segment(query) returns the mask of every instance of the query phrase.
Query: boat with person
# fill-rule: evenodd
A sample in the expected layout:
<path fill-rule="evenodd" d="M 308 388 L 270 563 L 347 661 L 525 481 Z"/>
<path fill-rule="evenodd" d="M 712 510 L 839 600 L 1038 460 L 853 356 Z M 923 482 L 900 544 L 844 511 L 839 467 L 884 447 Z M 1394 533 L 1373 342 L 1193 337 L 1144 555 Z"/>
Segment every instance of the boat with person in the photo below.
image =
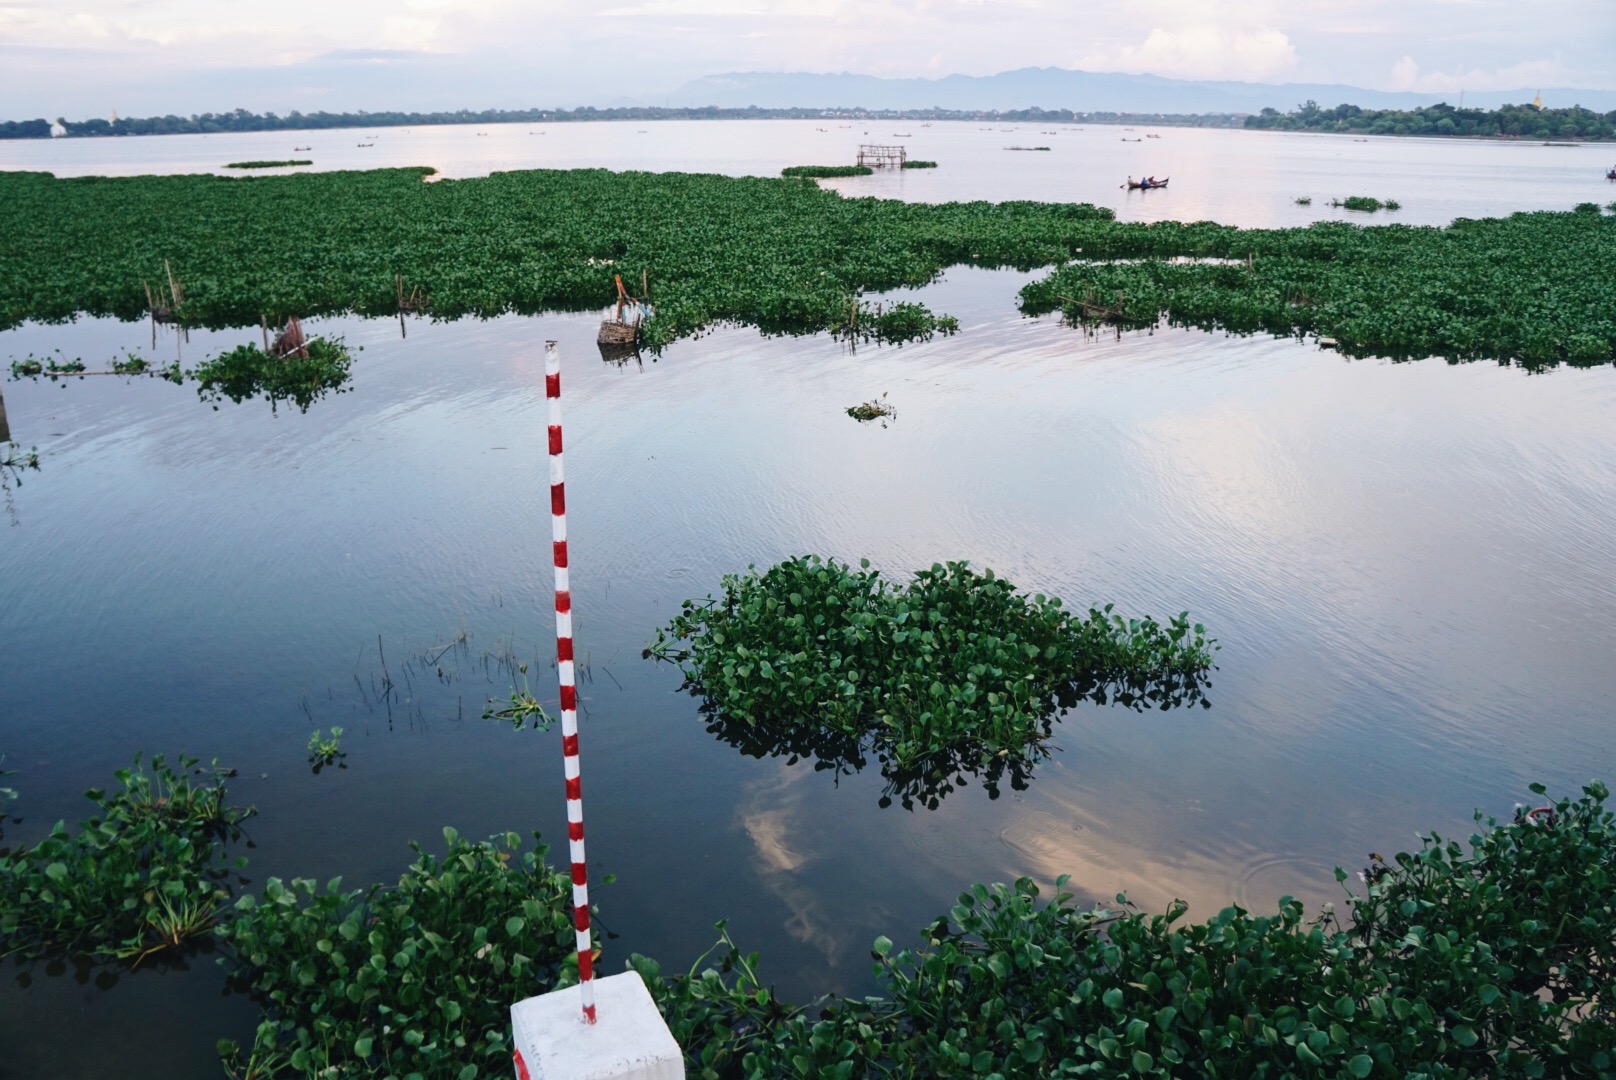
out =
<path fill-rule="evenodd" d="M 1607 170 L 1606 176 L 1607 180 L 1616 181 L 1616 165 Z"/>
<path fill-rule="evenodd" d="M 1166 178 L 1159 180 L 1152 178 L 1144 178 L 1136 182 L 1130 176 L 1126 184 L 1127 190 L 1150 190 L 1160 188 L 1164 188 L 1168 185 L 1170 178 Z"/>

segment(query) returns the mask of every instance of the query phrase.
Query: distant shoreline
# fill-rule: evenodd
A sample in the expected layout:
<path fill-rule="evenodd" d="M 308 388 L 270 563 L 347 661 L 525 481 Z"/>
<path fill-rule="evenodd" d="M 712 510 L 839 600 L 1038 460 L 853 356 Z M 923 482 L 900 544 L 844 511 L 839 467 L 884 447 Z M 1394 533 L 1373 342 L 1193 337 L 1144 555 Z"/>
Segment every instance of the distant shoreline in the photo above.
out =
<path fill-rule="evenodd" d="M 416 127 L 508 123 L 557 123 L 607 121 L 708 120 L 949 121 L 1015 123 L 1152 125 L 1156 126 L 1242 128 L 1248 115 L 1244 113 L 1177 114 L 1029 109 L 1019 110 L 765 108 L 686 108 L 646 107 L 603 109 L 585 108 L 570 110 L 553 109 L 468 111 L 425 113 L 324 113 L 256 114 L 241 110 L 222 114 L 55 121 L 62 131 L 55 136 L 69 138 L 242 132 L 309 131 L 363 127 Z M 0 139 L 51 139 L 52 122 L 42 119 L 0 122 Z"/>
<path fill-rule="evenodd" d="M 1346 104 L 1323 110 L 1311 101 L 1286 114 L 1267 108 L 1258 113 L 1138 113 L 1034 108 L 1010 110 L 662 107 L 500 110 L 418 113 L 388 112 L 256 114 L 243 110 L 217 114 L 109 119 L 0 121 L 0 140 L 121 137 L 151 135 L 284 132 L 519 123 L 648 122 L 679 120 L 785 120 L 831 122 L 943 122 L 1180 127 L 1379 136 L 1425 137 L 1514 142 L 1603 143 L 1616 139 L 1616 110 L 1605 115 L 1581 108 L 1544 109 L 1531 105 L 1507 105 L 1494 110 L 1457 109 L 1444 103 L 1412 110 L 1366 110 Z"/>

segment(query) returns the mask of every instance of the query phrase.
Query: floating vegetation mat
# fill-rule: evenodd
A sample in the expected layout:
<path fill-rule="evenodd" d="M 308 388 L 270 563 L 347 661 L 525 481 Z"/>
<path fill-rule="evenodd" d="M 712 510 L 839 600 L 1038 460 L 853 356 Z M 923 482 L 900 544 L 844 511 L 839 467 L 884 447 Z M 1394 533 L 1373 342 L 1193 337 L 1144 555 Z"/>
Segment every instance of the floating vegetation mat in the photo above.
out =
<path fill-rule="evenodd" d="M 253 326 L 264 313 L 396 315 L 400 279 L 422 288 L 435 318 L 597 309 L 613 292 L 612 276 L 648 274 L 656 289 L 656 315 L 643 325 L 643 343 L 652 350 L 720 323 L 752 325 L 769 334 L 846 329 L 862 294 L 926 284 L 951 265 L 1060 269 L 1021 294 L 1024 312 L 1051 311 L 1091 294 L 1141 327 L 1160 321 L 1244 333 L 1333 337 L 1347 354 L 1596 365 L 1616 359 L 1616 221 L 1600 214 L 1543 212 L 1456 222 L 1445 228 L 1324 222 L 1300 229 L 1246 230 L 1204 222 L 1120 223 L 1096 206 L 1015 201 L 927 204 L 849 197 L 797 180 L 668 173 L 534 170 L 428 184 L 422 168 L 230 178 L 206 175 L 56 179 L 45 173 L 0 172 L 0 328 L 90 314 L 142 319 L 151 303 L 143 283 L 165 280 L 165 261 L 188 286 L 172 317 L 183 325 Z M 882 332 L 920 336 L 940 329 L 938 316 L 916 303 L 913 317 Z M 1246 266 L 1182 265 L 1166 261 L 1183 256 L 1238 261 Z"/>
<path fill-rule="evenodd" d="M 210 932 L 229 894 L 230 867 L 224 862 L 223 845 L 239 836 L 239 826 L 251 812 L 226 806 L 223 780 L 229 770 L 197 767 L 195 759 L 181 757 L 171 767 L 162 756 L 153 757 L 147 770 L 137 758 L 134 767 L 116 772 L 123 790 L 108 794 L 94 788 L 85 794 L 97 804 L 98 814 L 75 834 L 59 822 L 39 844 L 0 854 L 0 956 L 28 959 L 56 956 L 139 962 L 152 955 L 179 948 Z"/>
<path fill-rule="evenodd" d="M 1352 211 L 1373 213 L 1383 209 L 1394 211 L 1401 209 L 1401 204 L 1395 200 L 1382 200 L 1370 197 L 1360 196 L 1350 196 L 1342 200 L 1332 200 L 1329 205 L 1335 208 L 1342 208 Z"/>
<path fill-rule="evenodd" d="M 863 422 L 885 418 L 895 418 L 896 410 L 893 406 L 880 399 L 871 400 L 846 409 L 847 415 L 858 421 Z M 887 394 L 883 393 L 883 400 Z"/>
<path fill-rule="evenodd" d="M 353 358 L 341 338 L 316 338 L 285 356 L 279 356 L 248 343 L 203 362 L 192 370 L 183 369 L 177 360 L 167 367 L 155 368 L 148 359 L 131 352 L 113 360 L 106 370 L 90 370 L 82 358 L 60 359 L 54 356 L 38 357 L 32 355 L 10 362 L 12 377 L 57 380 L 111 375 L 156 377 L 180 386 L 190 379 L 195 379 L 201 400 L 215 404 L 226 399 L 238 403 L 261 395 L 274 406 L 289 401 L 303 411 L 325 394 L 346 391 Z"/>
<path fill-rule="evenodd" d="M 1501 822 L 1478 813 L 1468 846 L 1426 833 L 1417 851 L 1372 858 L 1355 883 L 1338 868 L 1348 920 L 1327 909 L 1313 920 L 1288 896 L 1273 915 L 1231 907 L 1195 923 L 1180 900 L 1159 915 L 1142 913 L 1125 898 L 1084 909 L 1060 876 L 1048 902 L 1032 880 L 972 885 L 906 949 L 882 935 L 871 944 L 879 995 L 789 1004 L 763 982 L 758 953 L 742 953 L 720 922 L 718 945 L 680 974 L 666 976 L 650 957 L 606 955 L 601 971 L 628 966 L 644 979 L 696 1077 L 919 1077 L 1607 1076 L 1616 1068 L 1616 904 L 1611 900 L 1616 831 L 1605 784 L 1591 782 L 1577 799 L 1543 799 Z M 513 998 L 577 983 L 571 880 L 512 832 L 474 843 L 445 827 L 441 858 L 414 844 L 416 858 L 396 883 L 343 890 L 342 881 L 267 878 L 255 893 L 228 852 L 249 812 L 227 806 L 226 771 L 183 758 L 118 771 L 119 792 L 88 791 L 98 812 L 72 832 L 59 822 L 39 843 L 0 850 L 0 957 L 99 964 L 98 986 L 117 982 L 119 968 L 184 966 L 191 945 L 215 945 L 233 991 L 246 993 L 263 1012 L 250 1047 L 221 1039 L 217 1048 L 228 1077 L 477 1078 L 510 1069 L 509 1010 Z M 0 787 L 0 807 L 18 795 Z"/>
<path fill-rule="evenodd" d="M 1616 1068 L 1616 912 L 1611 885 L 1616 833 L 1605 784 L 1589 783 L 1578 799 L 1540 800 L 1503 822 L 1479 814 L 1467 845 L 1425 833 L 1416 851 L 1372 858 L 1355 883 L 1343 870 L 1345 920 L 1329 909 L 1312 919 L 1288 896 L 1271 915 L 1232 907 L 1192 922 L 1182 901 L 1149 915 L 1126 900 L 1082 908 L 1061 875 L 1048 899 L 1031 879 L 971 886 L 907 948 L 878 936 L 870 948 L 879 994 L 788 1003 L 764 983 L 758 953 L 742 953 L 721 922 L 716 948 L 671 977 L 650 957 L 606 953 L 601 971 L 628 966 L 642 977 L 685 1055 L 691 1077 L 920 1077 L 1607 1076 Z M 510 1069 L 509 1010 L 513 998 L 577 983 L 571 880 L 512 832 L 474 843 L 446 827 L 441 858 L 422 850 L 396 883 L 343 890 L 342 881 L 268 878 L 256 893 L 226 864 L 225 843 L 239 838 L 244 812 L 227 807 L 223 771 L 158 760 L 119 772 L 122 792 L 89 792 L 99 812 L 73 832 L 59 824 L 39 843 L 0 852 L 0 956 L 100 963 L 99 986 L 128 966 L 184 965 L 187 944 L 214 943 L 233 990 L 247 994 L 263 1012 L 251 1046 L 217 1043 L 226 1076 L 473 1079 Z"/>
<path fill-rule="evenodd" d="M 312 402 L 330 392 L 343 392 L 348 381 L 352 358 L 347 348 L 339 339 L 318 338 L 308 342 L 305 348 L 292 355 L 277 357 L 252 344 L 245 344 L 203 363 L 190 374 L 198 381 L 198 393 L 205 402 L 226 398 L 237 403 L 261 395 L 273 404 L 288 400 L 305 412 Z"/>
<path fill-rule="evenodd" d="M 937 168 L 937 163 L 933 161 L 914 159 L 903 161 L 901 168 L 906 169 L 930 169 Z"/>
<path fill-rule="evenodd" d="M 1392 226 L 1366 228 L 1342 222 L 1323 222 L 1301 229 L 1233 230 L 1214 225 L 1165 223 L 1149 226 L 1161 242 L 1152 258 L 1126 263 L 1107 260 L 1126 256 L 1135 246 L 1123 240 L 1094 243 L 1084 249 L 1085 261 L 1071 263 L 1021 291 L 1021 310 L 1031 315 L 1060 309 L 1076 322 L 1097 317 L 1122 325 L 1151 326 L 1158 323 L 1234 332 L 1329 338 L 1349 357 L 1380 356 L 1401 360 L 1438 356 L 1454 361 L 1489 359 L 1536 369 L 1564 363 L 1587 366 L 1616 360 L 1616 280 L 1596 267 L 1616 265 L 1616 221 L 1599 213 L 1517 213 L 1507 218 L 1457 221 L 1447 228 Z M 1169 261 L 1168 254 L 1220 256 L 1237 262 L 1188 264 Z"/>
<path fill-rule="evenodd" d="M 903 585 L 884 579 L 878 571 L 805 555 L 762 571 L 724 577 L 722 596 L 684 602 L 681 613 L 659 631 L 646 654 L 678 663 L 702 704 L 711 731 L 749 753 L 813 757 L 822 768 L 854 772 L 874 757 L 890 785 L 883 800 L 934 804 L 969 772 L 984 774 L 991 789 L 1007 771 L 1018 788 L 1032 764 L 1041 759 L 1057 713 L 1084 699 L 1142 709 L 1201 701 L 1215 643 L 1183 615 L 1163 625 L 1152 619 L 1125 620 L 1107 607 L 1074 616 L 1054 597 L 1024 595 L 990 571 L 978 573 L 962 562 L 934 565 Z"/>
<path fill-rule="evenodd" d="M 228 163 L 222 167 L 230 169 L 248 170 L 313 165 L 312 160 L 302 159 L 295 160 L 258 160 Z"/>
<path fill-rule="evenodd" d="M 808 178 L 833 178 L 871 175 L 873 171 L 872 167 L 861 165 L 845 165 L 839 166 L 817 165 L 800 165 L 783 168 L 781 175 L 785 177 Z"/>

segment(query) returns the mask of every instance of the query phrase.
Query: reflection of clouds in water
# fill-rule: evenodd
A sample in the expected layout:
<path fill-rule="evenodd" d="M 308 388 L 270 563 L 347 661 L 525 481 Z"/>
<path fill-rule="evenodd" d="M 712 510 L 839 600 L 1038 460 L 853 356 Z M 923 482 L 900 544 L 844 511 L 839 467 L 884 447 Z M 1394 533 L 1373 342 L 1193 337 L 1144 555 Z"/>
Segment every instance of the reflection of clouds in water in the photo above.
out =
<path fill-rule="evenodd" d="M 799 876 L 799 872 L 818 860 L 820 854 L 802 821 L 805 800 L 804 779 L 814 775 L 812 768 L 779 764 L 772 776 L 746 784 L 737 811 L 741 824 L 755 848 L 754 861 L 759 881 L 779 898 L 792 913 L 784 927 L 791 937 L 822 953 L 830 966 L 836 966 L 847 946 L 847 933 L 830 914 L 825 893 Z"/>
<path fill-rule="evenodd" d="M 751 813 L 742 810 L 742 825 L 756 847 L 761 870 L 766 873 L 789 873 L 797 870 L 807 863 L 813 856 L 791 849 L 785 835 L 789 813 L 786 809 L 777 808 Z"/>
<path fill-rule="evenodd" d="M 1071 876 L 1066 889 L 1083 898 L 1106 904 L 1120 891 L 1146 913 L 1161 913 L 1175 898 L 1189 901 L 1193 916 L 1202 920 L 1227 905 L 1238 904 L 1260 915 L 1274 911 L 1282 895 L 1302 898 L 1310 913 L 1317 914 L 1325 900 L 1337 900 L 1331 864 L 1316 856 L 1281 853 L 1254 844 L 1225 841 L 1217 852 L 1192 846 L 1191 837 L 1170 835 L 1180 815 L 1201 812 L 1198 800 L 1136 808 L 1111 803 L 1108 814 L 1099 814 L 1083 802 L 1054 793 L 1042 797 L 1045 807 L 1020 815 L 998 832 L 1011 857 L 1006 869 L 1008 876 L 1030 876 L 1051 896 L 1055 879 L 1064 873 Z M 1137 835 L 1143 831 L 1158 833 L 1148 837 Z"/>

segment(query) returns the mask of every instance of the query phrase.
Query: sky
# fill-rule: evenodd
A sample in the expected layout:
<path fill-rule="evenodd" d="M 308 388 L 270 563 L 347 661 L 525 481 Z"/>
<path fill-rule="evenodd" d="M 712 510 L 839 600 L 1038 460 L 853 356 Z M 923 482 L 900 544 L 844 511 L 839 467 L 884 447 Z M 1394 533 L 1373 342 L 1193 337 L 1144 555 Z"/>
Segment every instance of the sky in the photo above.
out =
<path fill-rule="evenodd" d="M 1616 0 L 712 0 L 274 0 L 0 0 L 0 119 L 185 114 L 242 107 L 257 111 L 508 108 L 654 103 L 696 77 L 738 71 L 842 72 L 901 77 L 979 75 L 1044 66 L 1242 81 L 1340 83 L 1377 89 L 1442 92 L 1547 87 L 1616 89 Z"/>

